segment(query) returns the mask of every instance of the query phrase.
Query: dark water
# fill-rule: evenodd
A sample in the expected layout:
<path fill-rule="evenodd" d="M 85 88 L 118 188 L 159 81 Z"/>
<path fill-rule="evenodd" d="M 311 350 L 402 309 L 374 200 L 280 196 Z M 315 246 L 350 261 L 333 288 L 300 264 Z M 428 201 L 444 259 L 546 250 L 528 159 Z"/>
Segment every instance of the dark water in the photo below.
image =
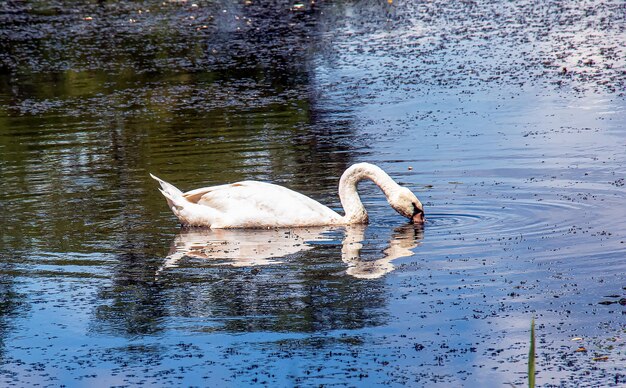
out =
<path fill-rule="evenodd" d="M 537 318 L 537 382 L 546 386 L 625 384 L 626 211 L 625 6 L 621 1 L 575 2 L 397 2 L 378 1 L 301 3 L 281 2 L 98 2 L 5 2 L 0 9 L 0 377 L 1 385 L 80 386 L 203 386 L 216 383 L 291 386 L 336 385 L 343 386 L 400 385 L 481 386 L 525 385 L 530 319 Z M 221 231 L 181 230 L 147 173 L 154 173 L 186 189 L 244 179 L 266 180 L 286 185 L 335 208 L 340 206 L 336 192 L 338 177 L 353 162 L 377 163 L 399 182 L 415 191 L 426 206 L 427 224 L 415 229 L 390 209 L 374 185 L 360 186 L 372 222 L 368 227 L 279 231 Z"/>

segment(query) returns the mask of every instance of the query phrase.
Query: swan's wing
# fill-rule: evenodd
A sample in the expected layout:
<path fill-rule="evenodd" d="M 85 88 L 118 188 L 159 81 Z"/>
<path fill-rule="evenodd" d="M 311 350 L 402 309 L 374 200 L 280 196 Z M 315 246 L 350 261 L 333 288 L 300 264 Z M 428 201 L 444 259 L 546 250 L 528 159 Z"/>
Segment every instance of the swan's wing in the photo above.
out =
<path fill-rule="evenodd" d="M 226 188 L 231 185 L 221 185 L 217 186 L 205 187 L 196 189 L 183 193 L 183 197 L 184 197 L 190 202 L 194 203 L 198 203 L 198 202 L 202 196 L 212 191 Z"/>
<path fill-rule="evenodd" d="M 325 225 L 337 222 L 340 217 L 337 213 L 316 201 L 304 195 L 284 187 L 268 183 L 253 181 L 244 181 L 226 185 L 205 188 L 197 203 L 218 210 L 223 216 L 221 222 L 214 225 L 214 227 L 230 228 L 245 227 L 270 227 L 293 226 Z M 190 192 L 190 197 L 198 196 L 202 189 L 197 192 Z"/>

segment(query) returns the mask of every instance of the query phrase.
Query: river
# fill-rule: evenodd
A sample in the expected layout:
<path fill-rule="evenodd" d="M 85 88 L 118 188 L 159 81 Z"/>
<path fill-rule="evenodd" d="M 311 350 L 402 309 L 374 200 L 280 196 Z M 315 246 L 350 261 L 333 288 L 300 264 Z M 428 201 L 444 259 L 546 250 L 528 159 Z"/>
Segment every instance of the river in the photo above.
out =
<path fill-rule="evenodd" d="M 546 386 L 617 385 L 626 383 L 623 371 L 626 292 L 626 88 L 625 3 L 615 0 L 589 2 L 495 1 L 330 1 L 306 2 L 208 1 L 68 2 L 58 1 L 5 2 L 0 12 L 0 384 L 6 386 L 207 386 L 212 384 L 290 386 L 525 386 L 532 319 L 536 319 L 537 383 Z M 424 205 L 427 221 L 422 228 L 409 224 L 389 207 L 380 190 L 369 182 L 359 186 L 371 223 L 363 227 L 218 231 L 180 228 L 148 173 L 156 174 L 185 190 L 253 178 L 285 185 L 340 211 L 337 184 L 342 172 L 354 162 L 373 162 L 416 193 Z"/>

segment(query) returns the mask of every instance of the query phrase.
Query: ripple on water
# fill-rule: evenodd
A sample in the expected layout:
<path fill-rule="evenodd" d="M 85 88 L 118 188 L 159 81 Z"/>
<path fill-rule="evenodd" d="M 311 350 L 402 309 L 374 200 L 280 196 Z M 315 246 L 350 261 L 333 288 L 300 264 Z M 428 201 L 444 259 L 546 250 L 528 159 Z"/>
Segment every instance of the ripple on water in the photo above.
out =
<path fill-rule="evenodd" d="M 453 211 L 429 213 L 427 219 L 427 227 L 430 232 L 438 232 L 461 233 L 467 235 L 481 235 L 485 237 L 520 235 L 529 236 L 550 234 L 565 229 L 575 221 L 575 215 L 584 211 L 584 204 L 553 201 L 524 201 L 516 200 L 514 204 L 494 203 L 477 203 L 447 206 Z"/>

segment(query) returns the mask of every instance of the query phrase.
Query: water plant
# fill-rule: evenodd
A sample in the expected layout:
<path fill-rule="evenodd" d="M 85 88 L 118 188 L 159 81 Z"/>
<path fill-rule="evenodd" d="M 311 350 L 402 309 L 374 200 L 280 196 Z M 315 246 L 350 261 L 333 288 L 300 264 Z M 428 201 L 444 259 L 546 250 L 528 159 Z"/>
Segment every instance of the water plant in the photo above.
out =
<path fill-rule="evenodd" d="M 531 322 L 530 339 L 530 346 L 528 358 L 528 388 L 535 388 L 535 321 L 534 316 Z"/>

